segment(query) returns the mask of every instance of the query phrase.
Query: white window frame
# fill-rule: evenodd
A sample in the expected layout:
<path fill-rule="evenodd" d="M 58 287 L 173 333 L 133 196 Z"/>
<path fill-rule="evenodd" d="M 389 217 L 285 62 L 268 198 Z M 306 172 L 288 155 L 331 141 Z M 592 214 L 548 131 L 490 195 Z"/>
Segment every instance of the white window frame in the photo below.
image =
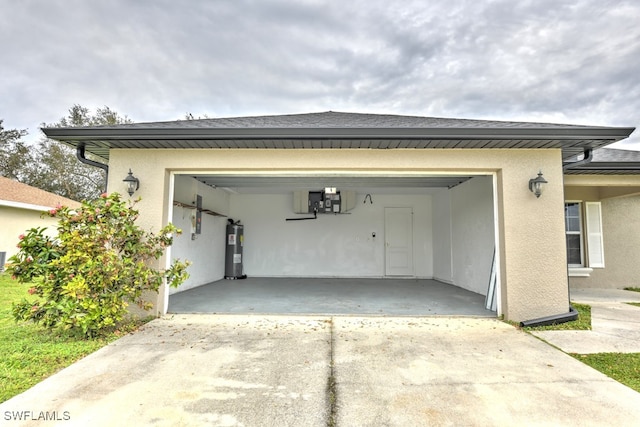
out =
<path fill-rule="evenodd" d="M 602 227 L 602 211 L 601 202 L 584 202 L 585 216 L 585 234 L 587 242 L 587 246 L 588 266 L 591 268 L 605 268 L 604 255 L 603 228 Z"/>
<path fill-rule="evenodd" d="M 597 202 L 574 200 L 566 200 L 564 205 L 576 203 L 579 205 L 580 237 L 580 242 L 581 264 L 568 264 L 569 276 L 574 277 L 589 277 L 594 268 L 604 268 L 604 248 L 602 222 L 602 211 L 601 202 Z M 565 226 L 565 235 L 578 233 L 572 232 L 567 231 Z"/>
<path fill-rule="evenodd" d="M 583 208 L 583 202 L 581 201 L 567 200 L 569 201 L 565 201 L 565 223 L 567 219 L 566 214 L 566 204 L 578 204 L 579 231 L 567 231 L 565 224 L 565 236 L 570 234 L 573 235 L 579 235 L 580 239 L 580 264 L 567 264 L 571 268 L 585 268 L 585 256 L 584 233 Z"/>

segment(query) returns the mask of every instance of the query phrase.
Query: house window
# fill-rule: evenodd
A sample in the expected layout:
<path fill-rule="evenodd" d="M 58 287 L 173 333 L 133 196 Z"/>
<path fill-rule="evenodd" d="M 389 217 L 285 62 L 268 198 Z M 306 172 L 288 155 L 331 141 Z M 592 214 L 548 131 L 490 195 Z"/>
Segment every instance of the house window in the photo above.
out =
<path fill-rule="evenodd" d="M 569 203 L 565 203 L 565 225 L 567 252 L 568 264 L 570 266 L 580 267 L 584 266 L 584 255 L 582 232 L 581 203 L 577 202 L 573 202 Z"/>
<path fill-rule="evenodd" d="M 589 276 L 593 268 L 604 268 L 604 248 L 602 226 L 602 211 L 600 202 L 565 202 L 565 228 L 567 252 L 567 259 L 570 276 Z"/>

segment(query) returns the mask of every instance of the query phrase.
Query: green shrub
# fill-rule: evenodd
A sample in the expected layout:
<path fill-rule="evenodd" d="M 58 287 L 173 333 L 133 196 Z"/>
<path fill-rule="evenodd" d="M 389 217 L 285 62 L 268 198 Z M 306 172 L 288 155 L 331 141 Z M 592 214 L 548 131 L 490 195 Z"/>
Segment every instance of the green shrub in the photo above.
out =
<path fill-rule="evenodd" d="M 126 203 L 116 192 L 89 202 L 83 202 L 79 209 L 60 207 L 50 210 L 47 214 L 58 219 L 57 238 L 47 237 L 44 228 L 33 228 L 20 237 L 19 252 L 9 259 L 7 271 L 21 282 L 35 282 L 34 286 L 29 289 L 29 293 L 40 297 L 34 301 L 25 300 L 13 305 L 13 314 L 16 320 L 30 320 L 50 329 L 64 329 L 90 338 L 113 329 L 125 316 L 131 302 L 146 310 L 153 306 L 142 299 L 145 291 L 157 291 L 166 279 L 171 286 L 177 287 L 189 277 L 186 271 L 189 264 L 176 259 L 167 271 L 153 269 L 150 264 L 161 257 L 166 247 L 172 244 L 173 234 L 180 234 L 180 230 L 170 224 L 163 228 L 156 234 L 144 231 L 134 223 L 140 214 L 135 208 L 135 202 Z"/>

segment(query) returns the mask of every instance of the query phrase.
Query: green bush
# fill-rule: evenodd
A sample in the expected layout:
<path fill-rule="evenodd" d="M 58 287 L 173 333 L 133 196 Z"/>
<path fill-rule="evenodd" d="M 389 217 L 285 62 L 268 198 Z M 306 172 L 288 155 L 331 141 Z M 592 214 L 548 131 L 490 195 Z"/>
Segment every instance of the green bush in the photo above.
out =
<path fill-rule="evenodd" d="M 153 269 L 150 264 L 161 257 L 166 247 L 172 244 L 173 235 L 182 232 L 170 223 L 156 234 L 144 231 L 134 223 L 140 214 L 135 208 L 135 202 L 126 203 L 116 192 L 89 202 L 83 202 L 81 208 L 60 207 L 50 210 L 47 214 L 58 219 L 57 238 L 47 237 L 44 228 L 33 228 L 20 237 L 19 252 L 9 259 L 7 271 L 20 282 L 35 282 L 34 286 L 29 289 L 29 293 L 41 297 L 33 301 L 25 300 L 13 305 L 13 314 L 16 320 L 29 320 L 51 329 L 60 329 L 88 337 L 95 336 L 114 329 L 125 316 L 131 302 L 148 311 L 153 306 L 142 299 L 145 291 L 157 291 L 166 279 L 171 286 L 177 287 L 188 278 L 187 268 L 190 262 L 175 260 L 167 271 Z"/>

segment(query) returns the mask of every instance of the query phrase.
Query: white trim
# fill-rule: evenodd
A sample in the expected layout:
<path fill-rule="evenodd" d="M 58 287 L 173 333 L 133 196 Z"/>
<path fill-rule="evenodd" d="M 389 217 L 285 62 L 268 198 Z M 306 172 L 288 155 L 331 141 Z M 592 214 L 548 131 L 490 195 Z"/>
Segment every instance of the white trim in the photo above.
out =
<path fill-rule="evenodd" d="M 448 274 L 451 279 L 449 284 L 455 285 L 453 281 L 454 275 L 454 267 L 453 232 L 453 220 L 452 222 L 453 211 L 452 198 L 449 194 L 448 199 L 448 205 L 449 203 L 448 210 L 449 215 L 448 222 L 448 228 L 449 250 L 449 265 Z"/>
<path fill-rule="evenodd" d="M 51 210 L 53 207 L 24 203 L 4 200 L 0 200 L 0 206 L 22 209 L 37 211 L 45 212 Z"/>
<path fill-rule="evenodd" d="M 167 225 L 173 222 L 173 208 L 175 185 L 175 176 L 177 174 L 173 171 L 169 171 L 169 185 L 166 209 L 167 209 Z M 168 311 L 169 299 L 169 285 L 165 279 L 164 282 L 164 291 L 163 300 L 162 315 L 166 315 Z M 172 244 L 166 248 L 165 255 L 165 270 L 167 270 L 171 267 L 172 259 Z"/>
<path fill-rule="evenodd" d="M 582 268 L 587 266 L 586 261 L 586 257 L 585 250 L 586 252 L 585 241 L 585 222 L 582 217 L 587 214 L 584 213 L 584 202 L 580 200 L 565 200 L 564 204 L 565 212 L 564 216 L 565 222 L 565 236 L 570 235 L 579 235 L 580 241 L 580 264 L 574 264 L 568 263 L 568 266 L 572 268 Z M 578 209 L 579 231 L 567 231 L 566 226 L 567 217 L 566 212 L 566 208 L 567 204 L 578 204 Z"/>
<path fill-rule="evenodd" d="M 587 242 L 588 266 L 592 268 L 605 268 L 604 255 L 603 233 L 602 224 L 602 217 L 601 202 L 585 202 L 585 233 Z"/>
<path fill-rule="evenodd" d="M 568 269 L 568 273 L 569 277 L 589 277 L 593 270 L 592 268 L 582 267 L 569 267 Z"/>
<path fill-rule="evenodd" d="M 496 302 L 496 315 L 499 316 L 503 315 L 501 296 L 501 262 L 500 255 L 501 251 L 500 240 L 499 215 L 498 190 L 498 179 L 497 172 L 492 172 L 493 191 L 494 215 L 495 253 L 495 277 L 496 283 L 495 287 L 496 297 L 495 304 Z"/>

